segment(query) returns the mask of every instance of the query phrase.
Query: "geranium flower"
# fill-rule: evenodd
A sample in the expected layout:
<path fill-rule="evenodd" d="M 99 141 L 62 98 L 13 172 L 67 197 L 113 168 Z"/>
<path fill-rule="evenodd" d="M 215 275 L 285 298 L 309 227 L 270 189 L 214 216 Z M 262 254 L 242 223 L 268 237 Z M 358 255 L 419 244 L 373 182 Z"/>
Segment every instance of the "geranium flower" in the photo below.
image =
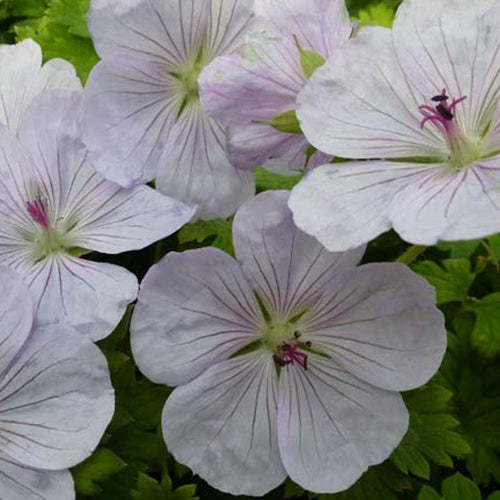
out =
<path fill-rule="evenodd" d="M 189 204 L 198 204 L 197 217 L 206 219 L 229 216 L 247 199 L 254 195 L 254 182 L 251 173 L 238 171 L 230 164 L 225 151 L 225 130 L 221 124 L 205 115 L 200 103 L 197 79 L 200 72 L 216 56 L 233 51 L 253 18 L 253 0 L 92 0 L 89 12 L 89 28 L 97 51 L 103 60 L 92 71 L 87 84 L 85 141 L 90 151 L 91 159 L 102 174 L 126 188 L 156 178 L 156 188 Z"/>
<path fill-rule="evenodd" d="M 40 46 L 30 38 L 13 45 L 0 45 L 0 122 L 17 132 L 21 118 L 25 110 L 36 97 L 45 90 L 52 89 L 59 89 L 76 90 L 81 89 L 81 84 L 73 66 L 68 62 L 61 59 L 53 59 L 47 62 L 42 67 L 42 54 Z"/>
<path fill-rule="evenodd" d="M 298 98 L 298 115 L 308 140 L 320 150 L 348 158 L 366 158 L 370 160 L 318 167 L 292 192 L 290 203 L 295 222 L 306 232 L 317 237 L 329 250 L 343 250 L 363 243 L 392 227 L 408 242 L 430 245 L 440 240 L 457 240 L 478 238 L 500 230 L 500 117 L 498 103 L 500 95 L 500 55 L 498 33 L 500 26 L 500 4 L 495 0 L 404 0 L 397 13 L 392 32 L 384 28 L 366 28 L 354 39 L 335 52 L 325 66 L 317 70 Z"/>
<path fill-rule="evenodd" d="M 114 401 L 106 360 L 97 347 L 69 327 L 56 325 L 33 328 L 33 304 L 27 286 L 15 272 L 0 265 L 1 298 L 0 303 L 0 342 L 2 346 L 0 361 L 0 497 L 6 500 L 72 500 L 75 496 L 72 477 L 68 469 L 87 458 L 97 445 L 113 415 Z"/>
<path fill-rule="evenodd" d="M 168 399 L 163 412 L 163 434 L 169 450 L 177 459 L 218 489 L 234 494 L 262 495 L 279 485 L 287 475 L 309 491 L 334 492 L 348 488 L 369 466 L 387 459 L 408 428 L 408 414 L 399 392 L 423 384 L 436 371 L 444 353 L 446 341 L 442 315 L 434 306 L 435 296 L 432 287 L 400 263 L 357 265 L 364 248 L 342 253 L 329 253 L 313 238 L 296 229 L 287 205 L 288 191 L 268 191 L 245 203 L 235 215 L 233 231 L 237 261 L 218 249 L 206 248 L 169 254 L 150 270 L 143 281 L 131 326 L 132 352 L 141 371 L 154 382 L 178 386 Z"/>
<path fill-rule="evenodd" d="M 262 21 L 261 32 L 252 33 L 247 37 L 238 54 L 226 55 L 215 59 L 200 75 L 200 88 L 203 106 L 208 114 L 228 125 L 228 148 L 230 160 L 236 167 L 245 169 L 261 165 L 270 170 L 286 174 L 303 172 L 305 169 L 327 163 L 332 156 L 313 150 L 299 129 L 294 112 L 297 94 L 307 82 L 308 74 L 337 48 L 351 36 L 352 26 L 343 0 L 296 0 L 285 2 L 281 0 L 255 0 L 255 11 Z"/>
<path fill-rule="evenodd" d="M 78 108 L 80 93 L 47 93 L 39 98 L 25 113 L 20 125 L 18 139 L 6 128 L 0 128 L 0 263 L 16 269 L 26 280 L 35 298 L 38 321 L 42 324 L 60 322 L 67 322 L 81 332 L 96 340 L 109 334 L 119 321 L 127 305 L 136 298 L 137 281 L 134 275 L 125 269 L 114 265 L 83 259 L 79 256 L 92 250 L 112 254 L 141 248 L 175 231 L 190 219 L 194 210 L 145 186 L 127 190 L 101 177 L 87 161 L 87 153 L 79 139 L 74 119 Z"/>

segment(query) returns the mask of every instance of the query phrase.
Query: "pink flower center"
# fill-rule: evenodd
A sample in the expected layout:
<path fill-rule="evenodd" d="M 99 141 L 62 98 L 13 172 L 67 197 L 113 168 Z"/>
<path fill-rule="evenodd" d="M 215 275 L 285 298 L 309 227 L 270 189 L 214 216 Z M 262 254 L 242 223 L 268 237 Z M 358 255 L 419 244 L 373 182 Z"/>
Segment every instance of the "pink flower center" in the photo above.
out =
<path fill-rule="evenodd" d="M 308 361 L 308 354 L 299 349 L 312 346 L 310 342 L 302 342 L 297 339 L 301 336 L 298 332 L 294 332 L 294 340 L 284 340 L 282 344 L 278 348 L 278 353 L 273 356 L 275 363 L 282 367 L 291 364 L 296 364 L 306 370 L 308 369 L 307 359 Z"/>
<path fill-rule="evenodd" d="M 48 204 L 46 199 L 36 199 L 31 202 L 26 202 L 26 206 L 28 213 L 32 219 L 45 229 L 49 229 L 51 225 L 48 213 Z"/>
<path fill-rule="evenodd" d="M 427 105 L 423 105 L 419 106 L 419 111 L 424 117 L 420 123 L 420 127 L 423 128 L 428 121 L 435 125 L 440 131 L 446 135 L 448 135 L 456 133 L 457 129 L 456 121 L 454 121 L 454 110 L 457 105 L 466 99 L 466 96 L 459 97 L 458 99 L 453 99 L 450 105 L 448 105 L 449 96 L 447 94 L 445 89 L 443 89 L 441 94 L 430 98 L 433 102 L 437 103 L 434 107 Z"/>

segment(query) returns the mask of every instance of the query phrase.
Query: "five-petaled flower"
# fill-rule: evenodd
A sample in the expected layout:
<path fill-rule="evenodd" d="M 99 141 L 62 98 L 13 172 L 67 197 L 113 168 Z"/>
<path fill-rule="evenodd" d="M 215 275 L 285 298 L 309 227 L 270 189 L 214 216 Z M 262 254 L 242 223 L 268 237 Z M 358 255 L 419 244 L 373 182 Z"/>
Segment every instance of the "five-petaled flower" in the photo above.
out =
<path fill-rule="evenodd" d="M 343 0 L 296 0 L 284 2 L 280 0 L 255 0 L 255 11 L 261 22 L 245 39 L 238 54 L 226 55 L 216 59 L 200 74 L 200 89 L 203 106 L 208 113 L 228 125 L 228 153 L 233 165 L 239 168 L 250 168 L 261 165 L 268 169 L 281 173 L 299 173 L 311 168 L 328 162 L 332 156 L 313 149 L 302 134 L 294 113 L 296 97 L 315 67 L 321 65 L 327 57 L 349 38 L 352 32 L 352 24 Z"/>
<path fill-rule="evenodd" d="M 96 50 L 102 58 L 90 75 L 86 88 L 84 139 L 97 170 L 110 179 L 126 187 L 155 178 L 157 189 L 186 203 L 198 206 L 197 217 L 205 219 L 230 216 L 243 202 L 254 194 L 254 183 L 252 174 L 235 169 L 228 160 L 225 149 L 225 129 L 220 123 L 204 114 L 200 101 L 197 79 L 202 69 L 215 57 L 235 50 L 242 35 L 253 22 L 253 0 L 92 0 L 89 12 L 89 27 Z"/>
<path fill-rule="evenodd" d="M 392 30 L 376 27 L 362 29 L 357 37 L 335 52 L 323 67 L 318 69 L 298 97 L 298 114 L 304 133 L 313 145 L 323 151 L 347 158 L 368 160 L 319 167 L 295 188 L 289 200 L 295 222 L 305 231 L 314 236 L 332 251 L 344 250 L 366 242 L 392 227 L 408 242 L 430 245 L 440 240 L 457 240 L 478 238 L 500 231 L 500 72 L 500 56 L 498 32 L 500 28 L 500 3 L 495 0 L 405 0 L 399 8 Z"/>
<path fill-rule="evenodd" d="M 87 153 L 78 136 L 78 127 L 75 120 L 79 107 L 81 91 L 46 91 L 24 112 L 17 137 L 5 127 L 0 127 L 0 263 L 15 269 L 24 277 L 34 295 L 38 322 L 42 324 L 66 322 L 95 340 L 104 337 L 114 329 L 128 304 L 136 298 L 137 281 L 134 275 L 125 269 L 115 265 L 79 258 L 82 254 L 94 251 L 113 254 L 141 248 L 174 232 L 190 219 L 194 210 L 146 186 L 140 186 L 129 191 L 101 177 L 87 161 Z"/>
<path fill-rule="evenodd" d="M 0 266 L 0 343 L 1 347 L 0 366 L 0 498 L 7 500 L 70 500 L 75 498 L 73 479 L 68 469 L 87 458 L 97 445 L 113 415 L 114 397 L 106 361 L 99 349 L 89 340 L 78 334 L 66 325 L 39 326 L 33 327 L 34 309 L 28 288 L 20 276 L 10 269 Z"/>
<path fill-rule="evenodd" d="M 408 414 L 399 392 L 424 384 L 436 371 L 445 351 L 446 337 L 442 315 L 435 306 L 435 290 L 401 263 L 357 265 L 363 253 L 363 247 L 343 253 L 329 253 L 316 240 L 297 229 L 287 206 L 288 191 L 268 191 L 245 203 L 235 215 L 233 231 L 237 261 L 220 250 L 209 248 L 169 254 L 149 271 L 142 284 L 131 325 L 132 352 L 141 371 L 154 382 L 178 386 L 168 398 L 163 414 L 163 432 L 169 452 L 216 488 L 233 494 L 262 495 L 280 484 L 288 474 L 297 483 L 314 492 L 334 492 L 347 488 L 371 465 L 387 459 L 408 428 Z"/>

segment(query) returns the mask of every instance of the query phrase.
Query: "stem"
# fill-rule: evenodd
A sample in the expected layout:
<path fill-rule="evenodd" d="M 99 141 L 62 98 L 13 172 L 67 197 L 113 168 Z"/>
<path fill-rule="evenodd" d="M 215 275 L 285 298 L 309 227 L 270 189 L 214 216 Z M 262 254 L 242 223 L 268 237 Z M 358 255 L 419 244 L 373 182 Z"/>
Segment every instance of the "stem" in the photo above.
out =
<path fill-rule="evenodd" d="M 404 264 L 409 265 L 415 261 L 428 247 L 424 245 L 413 245 L 404 252 L 396 261 Z"/>

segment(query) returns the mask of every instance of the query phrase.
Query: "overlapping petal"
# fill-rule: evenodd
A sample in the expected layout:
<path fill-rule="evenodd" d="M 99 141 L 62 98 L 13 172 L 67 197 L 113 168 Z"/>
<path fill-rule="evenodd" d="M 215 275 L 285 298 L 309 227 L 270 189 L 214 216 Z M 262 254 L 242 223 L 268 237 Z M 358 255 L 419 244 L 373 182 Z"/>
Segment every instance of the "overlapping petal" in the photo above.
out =
<path fill-rule="evenodd" d="M 341 45 L 351 34 L 352 27 L 344 0 L 315 0 L 311 1 L 297 0 L 290 0 L 286 2 L 279 0 L 256 0 L 255 12 L 269 23 L 271 29 L 285 37 L 296 38 L 302 47 L 316 52 L 327 58 L 333 49 Z"/>
<path fill-rule="evenodd" d="M 0 438 L 3 453 L 18 463 L 30 467 L 48 470 L 63 469 L 76 464 L 88 456 L 96 446 L 112 416 L 114 407 L 114 399 L 105 358 L 96 346 L 86 339 L 75 334 L 71 335 L 64 326 L 51 326 L 35 331 L 14 363 L 2 376 L 0 383 Z"/>
<path fill-rule="evenodd" d="M 279 383 L 278 418 L 278 439 L 282 460 L 290 478 L 308 490 L 320 493 L 341 491 L 351 486 L 368 467 L 381 462 L 387 458 L 403 437 L 408 427 L 408 414 L 400 395 L 374 387 L 358 379 L 337 365 L 333 361 L 317 355 L 310 355 L 307 372 L 289 365 L 282 370 Z"/>
<path fill-rule="evenodd" d="M 237 262 L 225 253 L 213 248 L 205 248 L 180 254 L 171 252 L 160 262 L 151 268 L 142 283 L 131 326 L 131 340 L 134 357 L 140 369 L 152 380 L 170 385 L 178 385 L 190 381 L 216 362 L 227 358 L 244 347 L 259 339 L 258 330 L 263 324 L 263 318 L 254 295 Z"/>
<path fill-rule="evenodd" d="M 73 479 L 69 470 L 55 471 L 43 471 L 24 467 L 14 461 L 4 454 L 0 452 L 0 474 L 2 478 L 0 482 L 0 497 L 11 500 L 74 500 L 75 494 Z"/>
<path fill-rule="evenodd" d="M 263 495 L 280 484 L 287 475 L 281 463 L 277 438 L 277 376 L 271 356 L 260 350 L 246 355 L 215 364 L 190 383 L 175 389 L 167 401 L 163 415 L 163 432 L 169 450 L 178 461 L 187 465 L 196 473 L 220 490 L 236 494 Z"/>
<path fill-rule="evenodd" d="M 375 158 L 429 156 L 439 155 L 445 148 L 443 139 L 430 129 L 420 129 L 418 107 L 430 97 L 417 93 L 410 85 L 400 67 L 393 46 L 391 30 L 379 27 L 366 27 L 354 38 L 335 51 L 326 64 L 317 70 L 297 98 L 297 113 L 304 133 L 311 144 L 322 151 L 348 158 Z"/>
<path fill-rule="evenodd" d="M 354 268 L 361 258 L 364 251 L 364 246 L 341 254 L 330 253 L 316 240 L 295 227 L 291 213 L 286 204 L 289 195 L 289 191 L 270 191 L 261 194 L 241 207 L 234 218 L 233 235 L 235 251 L 245 273 L 253 287 L 258 292 L 270 314 L 279 316 L 296 315 L 315 302 L 328 282 L 336 275 Z"/>
<path fill-rule="evenodd" d="M 332 281 L 321 299 L 314 304 L 300 320 L 298 327 L 312 343 L 314 349 L 326 353 L 339 365 L 358 378 L 383 389 L 400 391 L 415 388 L 426 382 L 437 370 L 442 360 L 446 347 L 446 333 L 443 316 L 435 307 L 435 291 L 426 281 L 416 275 L 402 264 L 365 264 L 336 282 Z"/>
<path fill-rule="evenodd" d="M 0 305 L 0 373 L 4 372 L 25 343 L 30 333 L 33 321 L 33 302 L 27 292 L 26 286 L 19 275 L 6 267 L 0 266 L 0 294 L 1 298 Z"/>
<path fill-rule="evenodd" d="M 428 98 L 440 93 L 443 88 L 447 88 L 448 94 L 456 98 L 463 96 L 468 96 L 457 110 L 457 120 L 466 131 L 473 133 L 485 131 L 492 117 L 499 99 L 500 75 L 497 69 L 500 65 L 500 41 L 495 34 L 500 24 L 500 4 L 494 0 L 475 2 L 464 0 L 405 0 L 399 9 L 394 24 L 394 40 L 399 62 L 412 83 Z"/>
<path fill-rule="evenodd" d="M 30 38 L 14 45 L 1 45 L 0 50 L 0 121 L 16 133 L 19 123 L 26 109 L 41 92 L 47 89 L 59 89 L 76 90 L 81 88 L 81 84 L 72 65 L 61 59 L 52 59 L 42 66 L 42 54 L 40 46 Z"/>

